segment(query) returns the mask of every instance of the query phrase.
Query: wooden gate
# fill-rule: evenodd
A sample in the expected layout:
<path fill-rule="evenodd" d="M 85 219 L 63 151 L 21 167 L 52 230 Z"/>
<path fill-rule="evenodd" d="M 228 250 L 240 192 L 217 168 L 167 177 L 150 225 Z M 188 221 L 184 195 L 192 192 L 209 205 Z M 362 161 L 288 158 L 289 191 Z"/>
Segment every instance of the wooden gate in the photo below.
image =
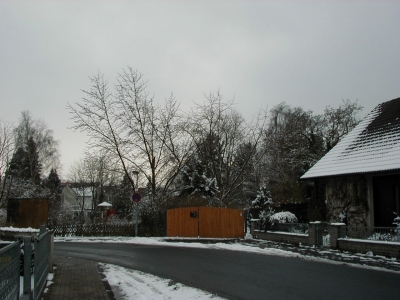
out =
<path fill-rule="evenodd" d="M 167 211 L 167 236 L 192 237 L 217 238 L 244 238 L 244 211 L 230 208 L 204 207 L 187 207 L 185 208 L 181 208 L 171 209 Z"/>

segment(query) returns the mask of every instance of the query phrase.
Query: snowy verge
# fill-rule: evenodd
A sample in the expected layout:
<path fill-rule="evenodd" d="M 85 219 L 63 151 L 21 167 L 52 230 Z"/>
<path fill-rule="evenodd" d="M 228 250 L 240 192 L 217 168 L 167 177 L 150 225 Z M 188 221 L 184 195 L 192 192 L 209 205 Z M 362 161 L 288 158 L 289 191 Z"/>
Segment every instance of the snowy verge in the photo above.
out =
<path fill-rule="evenodd" d="M 234 243 L 230 244 L 221 242 L 209 243 L 193 242 L 193 240 L 202 240 L 200 239 L 182 239 L 182 242 L 170 241 L 166 238 L 149 237 L 149 238 L 138 237 L 134 238 L 130 237 L 89 237 L 91 238 L 70 237 L 66 238 L 56 237 L 54 242 L 86 242 L 88 243 L 93 242 L 97 243 L 101 242 L 106 243 L 119 243 L 161 246 L 180 247 L 193 248 L 214 249 L 223 250 L 240 251 L 263 254 L 270 255 L 274 255 L 286 257 L 294 257 L 298 258 L 302 256 L 301 254 L 295 253 L 288 251 L 278 249 L 268 248 L 260 249 L 262 248 L 248 246 L 238 243 Z M 204 239 L 208 241 L 210 239 Z"/>
<path fill-rule="evenodd" d="M 400 245 L 400 241 L 394 242 L 396 241 L 388 241 L 370 240 L 358 239 L 344 238 L 340 238 L 337 240 L 349 241 L 363 243 L 377 244 L 388 245 Z"/>
<path fill-rule="evenodd" d="M 224 299 L 210 293 L 175 282 L 172 280 L 165 279 L 149 274 L 134 270 L 127 269 L 116 265 L 99 263 L 107 280 L 118 299 L 134 299 L 145 300 L 150 299 L 154 300 L 175 299 Z"/>
<path fill-rule="evenodd" d="M 16 228 L 12 226 L 8 227 L 0 227 L 0 231 L 15 232 L 32 233 L 39 233 L 39 229 L 35 229 L 30 227 L 26 228 Z"/>

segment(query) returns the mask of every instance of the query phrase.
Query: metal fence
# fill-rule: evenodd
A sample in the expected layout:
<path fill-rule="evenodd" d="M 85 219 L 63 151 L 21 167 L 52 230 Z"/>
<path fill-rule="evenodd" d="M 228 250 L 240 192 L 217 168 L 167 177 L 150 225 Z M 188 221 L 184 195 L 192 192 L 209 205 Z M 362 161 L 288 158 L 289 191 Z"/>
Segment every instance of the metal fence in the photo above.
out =
<path fill-rule="evenodd" d="M 254 229 L 265 231 L 275 231 L 293 233 L 303 234 L 307 234 L 309 226 L 309 224 L 307 223 L 277 223 L 273 224 L 269 223 L 263 223 L 260 221 L 256 223 L 256 228 Z"/>
<path fill-rule="evenodd" d="M 5 247 L 0 250 L 0 300 L 29 299 L 40 299 L 41 294 L 45 286 L 49 270 L 51 270 L 53 245 L 52 232 L 46 230 L 44 225 L 40 227 L 40 234 L 36 237 L 26 236 L 21 240 L 16 241 Z M 20 278 L 23 279 L 22 295 L 20 295 L 21 291 L 20 286 Z M 32 279 L 33 275 L 33 290 L 31 286 Z"/>
<path fill-rule="evenodd" d="M 278 224 L 274 224 L 270 226 L 268 230 L 272 231 L 276 231 L 292 233 L 305 234 L 308 232 L 309 224 L 307 223 L 280 223 Z"/>
<path fill-rule="evenodd" d="M 0 249 L 0 299 L 19 299 L 20 287 L 19 289 L 20 283 L 19 277 L 20 275 L 20 242 L 18 241 Z"/>
<path fill-rule="evenodd" d="M 60 225 L 56 225 L 52 227 L 55 236 L 67 237 L 74 236 L 135 236 L 135 224 L 125 225 L 120 225 L 110 224 L 112 225 L 101 223 L 103 224 L 76 224 Z M 166 236 L 165 220 L 160 221 L 159 223 L 141 224 L 138 225 L 138 236 Z"/>
<path fill-rule="evenodd" d="M 359 239 L 376 241 L 395 242 L 400 242 L 400 229 L 391 227 L 364 227 L 342 226 L 340 233 L 340 238 L 351 239 Z"/>
<path fill-rule="evenodd" d="M 330 238 L 328 230 L 328 223 L 324 222 L 316 223 L 315 221 L 313 224 L 315 227 L 315 239 L 316 237 L 315 245 L 318 246 L 326 247 L 330 247 Z"/>
<path fill-rule="evenodd" d="M 41 229 L 41 234 L 37 237 L 35 239 L 34 247 L 35 251 L 34 252 L 35 256 L 34 263 L 34 299 L 39 299 L 40 296 L 45 286 L 48 274 L 49 269 L 51 246 L 51 231 L 44 232 L 45 229 Z"/>
<path fill-rule="evenodd" d="M 73 236 L 133 236 L 135 231 L 134 225 L 107 225 L 103 223 L 99 224 L 77 224 L 57 225 L 52 227 L 55 236 L 60 236 L 64 237 Z"/>

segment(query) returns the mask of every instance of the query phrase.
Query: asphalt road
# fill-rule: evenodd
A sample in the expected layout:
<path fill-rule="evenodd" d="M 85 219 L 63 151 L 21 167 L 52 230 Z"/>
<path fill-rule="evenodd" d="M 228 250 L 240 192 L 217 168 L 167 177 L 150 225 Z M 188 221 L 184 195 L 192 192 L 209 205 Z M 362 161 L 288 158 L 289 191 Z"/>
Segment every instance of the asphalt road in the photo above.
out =
<path fill-rule="evenodd" d="M 339 265 L 309 261 L 300 259 L 224 250 L 202 249 L 166 246 L 158 246 L 110 243 L 88 243 L 60 242 L 55 244 L 55 254 L 84 258 L 95 261 L 114 264 L 148 273 L 208 291 L 229 299 L 379 299 L 400 299 L 400 273 L 381 271 L 352 267 L 344 264 Z"/>

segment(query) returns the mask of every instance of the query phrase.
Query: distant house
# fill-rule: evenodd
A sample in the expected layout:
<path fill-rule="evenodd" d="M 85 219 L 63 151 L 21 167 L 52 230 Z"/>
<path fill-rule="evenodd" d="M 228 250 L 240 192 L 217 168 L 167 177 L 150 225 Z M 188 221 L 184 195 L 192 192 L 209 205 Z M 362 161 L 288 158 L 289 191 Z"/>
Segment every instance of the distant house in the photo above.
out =
<path fill-rule="evenodd" d="M 400 98 L 380 104 L 359 123 L 351 132 L 308 171 L 300 179 L 314 180 L 315 184 L 317 203 L 324 203 L 326 207 L 326 219 L 331 222 L 344 221 L 349 225 L 366 226 L 394 226 L 393 221 L 395 214 L 400 215 Z"/>
<path fill-rule="evenodd" d="M 93 197 L 91 188 L 86 187 L 84 188 L 71 188 L 68 183 L 61 183 L 62 189 L 61 198 L 63 207 L 65 210 L 78 213 L 82 211 L 86 214 L 92 211 L 92 207 Z"/>
<path fill-rule="evenodd" d="M 78 204 L 81 209 L 83 205 L 84 210 L 92 210 L 93 201 L 93 197 L 92 190 L 90 187 L 86 187 L 82 188 L 72 188 L 72 190 L 76 193 L 77 197 L 76 196 L 77 202 Z"/>
<path fill-rule="evenodd" d="M 68 209 L 74 210 L 77 209 L 77 195 L 75 191 L 70 187 L 69 183 L 64 183 L 64 182 L 60 184 L 60 185 L 62 189 L 61 196 L 61 202 L 63 206 L 63 208 Z"/>

